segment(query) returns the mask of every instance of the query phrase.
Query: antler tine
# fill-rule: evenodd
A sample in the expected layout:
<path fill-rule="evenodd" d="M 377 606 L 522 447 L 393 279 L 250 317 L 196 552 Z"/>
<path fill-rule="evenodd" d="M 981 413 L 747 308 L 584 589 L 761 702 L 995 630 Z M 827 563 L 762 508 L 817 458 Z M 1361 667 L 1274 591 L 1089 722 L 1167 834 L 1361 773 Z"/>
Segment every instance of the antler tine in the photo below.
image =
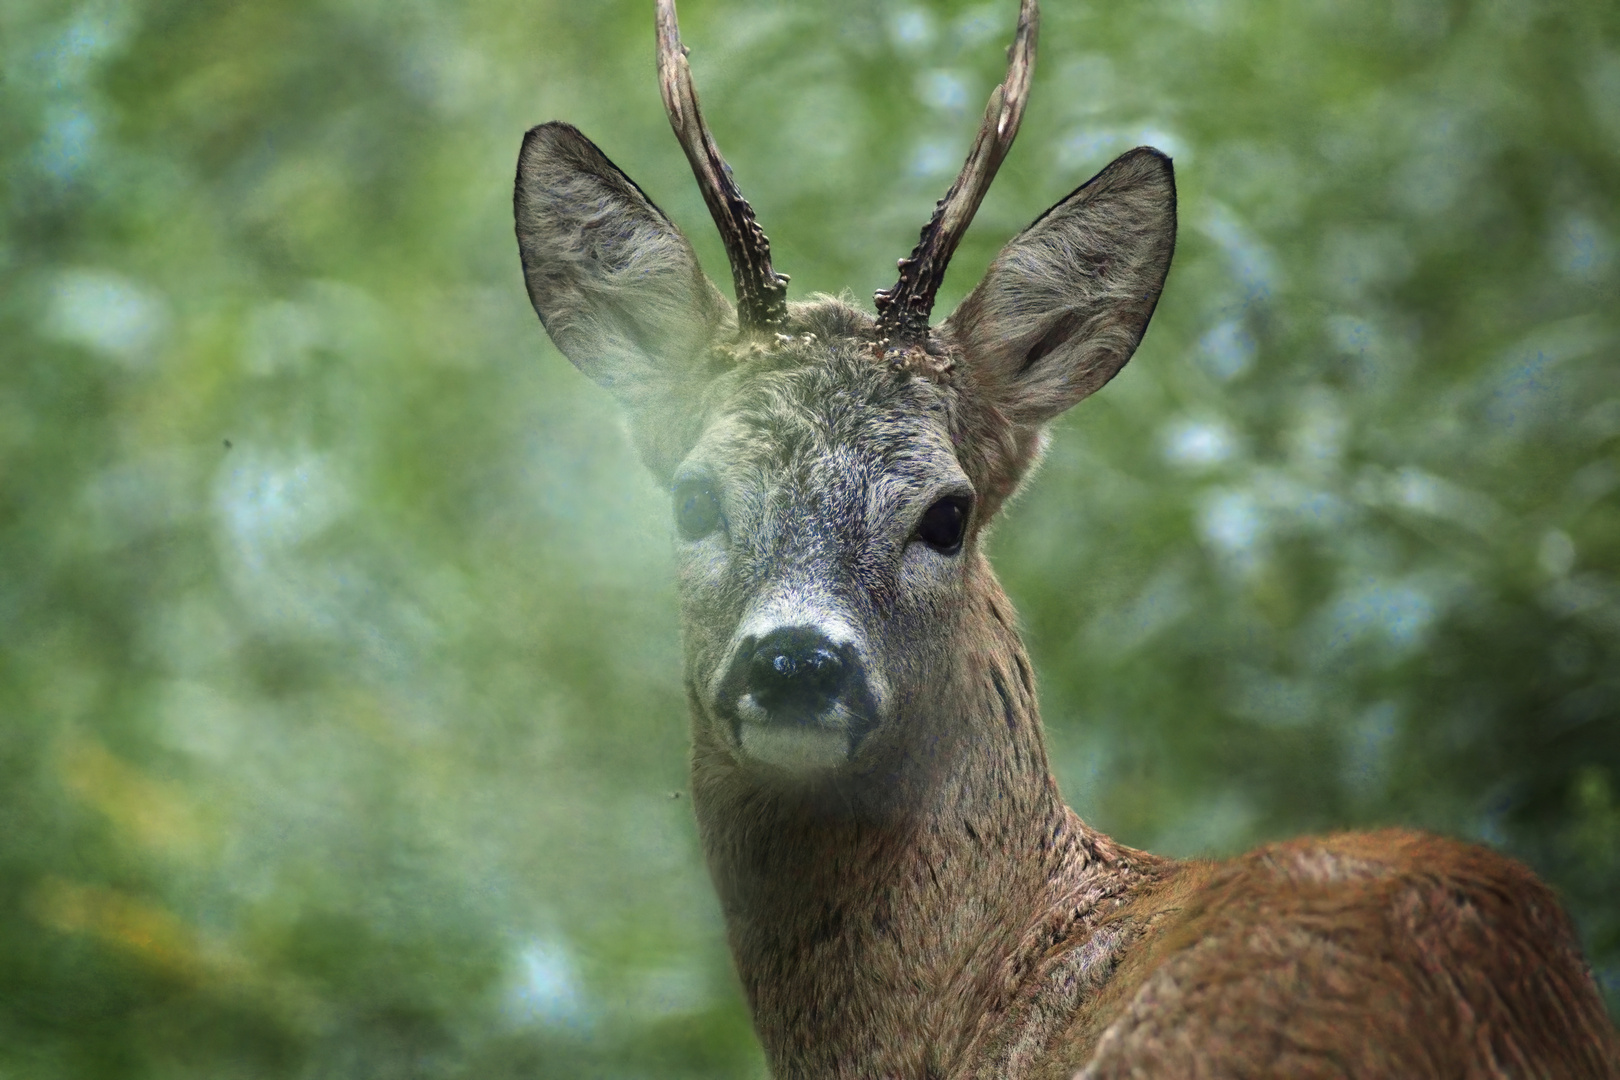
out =
<path fill-rule="evenodd" d="M 959 175 L 936 207 L 910 256 L 899 262 L 900 278 L 893 287 L 877 291 L 874 298 L 879 315 L 878 330 L 886 343 L 921 343 L 927 339 L 930 313 L 950 260 L 1016 136 L 1028 96 L 1034 66 L 1039 17 L 1038 0 L 1021 0 L 1017 32 L 1010 49 L 1007 76 L 991 93 L 981 127 Z"/>
<path fill-rule="evenodd" d="M 771 331 L 785 324 L 787 276 L 773 271 L 769 240 L 757 223 L 752 207 L 742 196 L 703 119 L 679 30 L 674 0 L 657 0 L 658 67 L 661 91 L 670 123 L 691 165 L 708 208 L 719 231 L 731 263 L 738 305 L 739 327 L 746 332 Z"/>

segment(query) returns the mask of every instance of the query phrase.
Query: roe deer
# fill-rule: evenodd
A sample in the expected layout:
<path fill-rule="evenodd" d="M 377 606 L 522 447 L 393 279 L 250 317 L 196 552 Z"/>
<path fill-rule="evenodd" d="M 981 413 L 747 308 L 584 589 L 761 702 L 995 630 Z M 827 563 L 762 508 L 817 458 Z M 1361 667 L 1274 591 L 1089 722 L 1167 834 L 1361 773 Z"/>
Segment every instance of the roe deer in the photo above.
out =
<path fill-rule="evenodd" d="M 1176 231 L 1172 163 L 1147 147 L 1126 153 L 1011 239 L 961 306 L 935 328 L 928 317 L 946 265 L 1017 131 L 1033 70 L 1036 0 L 1023 0 L 1006 80 L 995 90 L 967 162 L 871 315 L 831 296 L 790 304 L 769 245 L 701 118 L 671 0 L 658 0 L 658 69 L 667 112 L 732 260 L 736 309 L 703 274 L 684 235 L 591 141 L 561 122 L 526 133 L 515 190 L 516 230 L 530 299 L 557 348 L 622 403 L 643 462 L 672 491 L 692 741 L 691 799 L 735 963 L 773 1074 L 779 1078 L 1358 1077 L 1617 1077 L 1615 1035 L 1557 897 L 1521 865 L 1478 847 L 1402 830 L 1276 843 L 1225 863 L 1171 860 L 1123 846 L 1085 825 L 1062 801 L 1048 767 L 1030 667 L 1009 604 L 979 547 L 985 527 L 1041 456 L 1044 424 L 1115 376 L 1141 340 L 1169 269 Z"/>

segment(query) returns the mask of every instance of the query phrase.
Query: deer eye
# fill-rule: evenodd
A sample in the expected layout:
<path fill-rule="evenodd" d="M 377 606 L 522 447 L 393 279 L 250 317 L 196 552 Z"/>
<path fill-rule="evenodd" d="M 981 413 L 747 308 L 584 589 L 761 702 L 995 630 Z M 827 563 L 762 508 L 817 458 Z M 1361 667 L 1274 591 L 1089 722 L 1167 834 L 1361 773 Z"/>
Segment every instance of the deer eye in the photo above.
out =
<path fill-rule="evenodd" d="M 960 551 L 971 505 L 969 498 L 961 495 L 952 495 L 939 499 L 925 511 L 916 529 L 916 537 L 939 553 L 949 556 L 955 555 Z"/>
<path fill-rule="evenodd" d="M 721 516 L 720 502 L 712 487 L 712 483 L 707 477 L 697 477 L 681 481 L 676 487 L 674 493 L 674 505 L 677 527 L 682 537 L 688 540 L 698 540 L 714 532 L 719 524 Z"/>

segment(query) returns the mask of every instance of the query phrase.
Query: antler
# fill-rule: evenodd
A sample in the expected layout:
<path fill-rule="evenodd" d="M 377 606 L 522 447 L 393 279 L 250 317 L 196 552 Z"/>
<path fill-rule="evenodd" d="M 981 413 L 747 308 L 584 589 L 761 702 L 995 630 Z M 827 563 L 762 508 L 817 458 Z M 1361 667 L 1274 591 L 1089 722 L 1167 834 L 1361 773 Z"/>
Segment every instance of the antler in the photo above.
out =
<path fill-rule="evenodd" d="M 960 174 L 936 207 L 911 255 L 899 262 L 900 278 L 893 287 L 875 292 L 879 333 L 885 343 L 920 343 L 926 340 L 932 306 L 950 260 L 1016 136 L 1029 92 L 1034 63 L 1039 19 L 1038 0 L 1021 0 L 1017 32 L 1010 51 L 1006 79 L 991 92 L 982 124 Z"/>
<path fill-rule="evenodd" d="M 746 332 L 771 331 L 786 322 L 786 288 L 789 278 L 772 269 L 769 240 L 757 223 L 752 207 L 742 196 L 703 119 L 679 31 L 674 0 L 657 0 L 658 68 L 662 95 L 671 125 L 693 169 L 705 201 L 719 231 L 731 263 L 738 305 L 739 327 Z"/>

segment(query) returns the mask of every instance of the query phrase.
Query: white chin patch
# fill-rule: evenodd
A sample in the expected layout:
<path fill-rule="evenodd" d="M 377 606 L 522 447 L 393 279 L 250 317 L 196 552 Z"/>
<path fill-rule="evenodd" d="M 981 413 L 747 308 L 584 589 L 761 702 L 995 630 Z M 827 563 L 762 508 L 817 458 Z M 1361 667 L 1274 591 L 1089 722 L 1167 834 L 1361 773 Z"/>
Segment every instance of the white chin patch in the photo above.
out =
<path fill-rule="evenodd" d="M 752 758 L 793 772 L 808 772 L 829 769 L 846 763 L 848 759 L 848 736 L 844 731 L 809 725 L 763 725 L 744 722 L 739 731 L 741 749 Z"/>

